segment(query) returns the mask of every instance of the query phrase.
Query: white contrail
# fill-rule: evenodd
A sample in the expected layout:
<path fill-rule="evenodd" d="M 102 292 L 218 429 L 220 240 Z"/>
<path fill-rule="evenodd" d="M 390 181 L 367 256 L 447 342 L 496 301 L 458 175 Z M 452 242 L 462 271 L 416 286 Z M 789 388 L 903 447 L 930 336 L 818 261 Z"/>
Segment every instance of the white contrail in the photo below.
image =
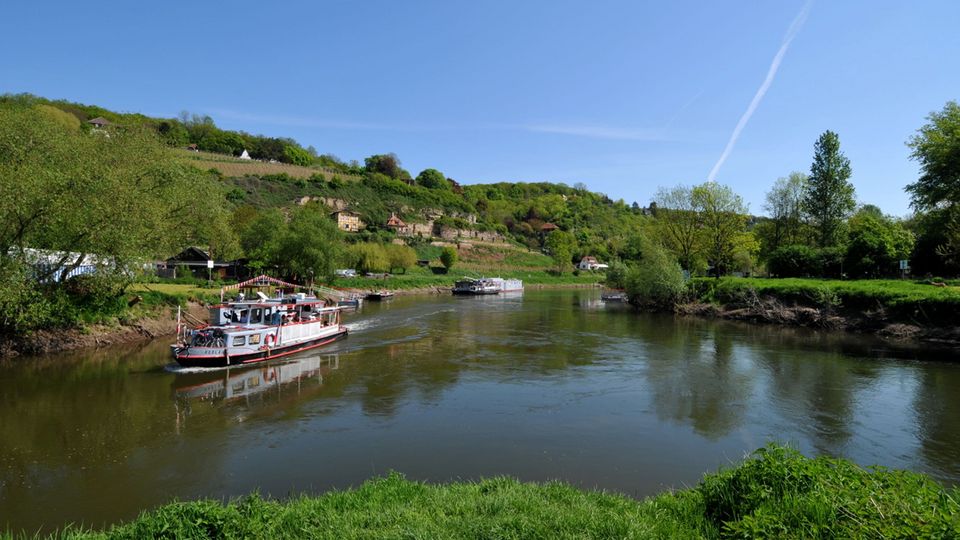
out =
<path fill-rule="evenodd" d="M 748 107 L 737 124 L 722 154 L 708 176 L 708 181 L 713 182 L 720 168 L 730 154 L 742 131 L 761 101 L 773 81 L 782 60 L 790 44 L 800 29 L 807 17 L 813 0 L 808 0 L 793 21 L 783 39 L 782 43 L 769 68 L 766 77 L 754 96 Z"/>

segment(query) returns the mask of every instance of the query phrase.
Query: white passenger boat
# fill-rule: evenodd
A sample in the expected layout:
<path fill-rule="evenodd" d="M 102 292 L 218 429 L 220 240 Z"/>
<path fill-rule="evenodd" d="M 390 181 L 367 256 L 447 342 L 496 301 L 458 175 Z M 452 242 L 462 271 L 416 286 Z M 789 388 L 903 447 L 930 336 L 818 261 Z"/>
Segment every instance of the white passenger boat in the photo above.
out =
<path fill-rule="evenodd" d="M 473 279 L 475 278 L 466 278 L 461 280 L 456 281 L 452 290 L 453 294 L 458 295 L 487 295 L 498 294 L 501 292 L 500 287 L 489 279 L 485 278 Z"/>
<path fill-rule="evenodd" d="M 466 278 L 455 282 L 453 289 L 453 294 L 480 295 L 496 294 L 510 292 L 517 292 L 523 290 L 523 284 L 522 280 L 516 279 L 490 278 L 483 277 L 479 278 Z"/>
<path fill-rule="evenodd" d="M 347 335 L 347 330 L 341 321 L 341 307 L 327 305 L 326 300 L 302 293 L 282 295 L 272 298 L 259 291 L 254 301 L 241 299 L 209 307 L 210 323 L 191 327 L 183 325 L 178 317 L 177 342 L 170 347 L 173 357 L 181 365 L 187 367 L 220 367 L 258 362 L 325 345 Z M 264 286 L 264 283 L 276 286 L 298 287 L 266 276 L 261 276 L 232 288 Z"/>

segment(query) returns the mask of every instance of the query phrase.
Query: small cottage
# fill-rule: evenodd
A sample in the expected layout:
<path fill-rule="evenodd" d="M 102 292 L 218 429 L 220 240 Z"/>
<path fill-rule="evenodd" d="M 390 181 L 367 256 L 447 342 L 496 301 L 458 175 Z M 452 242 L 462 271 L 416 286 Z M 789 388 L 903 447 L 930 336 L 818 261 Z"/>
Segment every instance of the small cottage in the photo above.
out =
<path fill-rule="evenodd" d="M 364 225 L 357 213 L 345 209 L 332 212 L 330 215 L 336 222 L 339 229 L 349 232 L 358 232 Z"/>

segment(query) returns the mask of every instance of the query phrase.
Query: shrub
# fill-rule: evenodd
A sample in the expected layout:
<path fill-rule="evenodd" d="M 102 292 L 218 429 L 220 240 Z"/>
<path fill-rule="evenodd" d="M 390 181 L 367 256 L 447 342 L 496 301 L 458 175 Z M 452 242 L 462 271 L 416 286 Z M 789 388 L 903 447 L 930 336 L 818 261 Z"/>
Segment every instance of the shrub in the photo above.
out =
<path fill-rule="evenodd" d="M 767 266 L 770 274 L 777 277 L 803 277 L 819 275 L 819 263 L 817 251 L 805 245 L 789 245 L 778 248 L 769 255 Z"/>
<path fill-rule="evenodd" d="M 447 270 L 451 269 L 456 263 L 458 259 L 457 251 L 453 248 L 448 246 L 443 248 L 440 257 L 441 262 Z"/>
<path fill-rule="evenodd" d="M 685 281 L 682 270 L 674 258 L 661 247 L 652 245 L 639 264 L 627 272 L 625 281 L 626 289 L 632 301 L 639 303 L 660 307 L 665 307 L 676 303 L 681 297 L 685 289 Z"/>

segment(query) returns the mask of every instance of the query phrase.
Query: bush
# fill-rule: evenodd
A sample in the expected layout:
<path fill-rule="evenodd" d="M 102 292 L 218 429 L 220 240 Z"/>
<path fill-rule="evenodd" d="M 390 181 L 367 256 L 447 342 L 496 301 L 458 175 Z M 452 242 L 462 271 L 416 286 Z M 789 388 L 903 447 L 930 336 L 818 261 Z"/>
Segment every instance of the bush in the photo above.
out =
<path fill-rule="evenodd" d="M 619 261 L 612 261 L 606 271 L 606 277 L 605 282 L 606 286 L 615 289 L 624 289 L 626 285 L 626 279 L 628 268 L 625 264 Z"/>
<path fill-rule="evenodd" d="M 658 246 L 651 246 L 644 257 L 636 267 L 629 270 L 626 275 L 626 290 L 632 301 L 657 307 L 667 307 L 679 301 L 685 289 L 685 281 L 682 270 L 676 260 L 662 248 Z"/>
<path fill-rule="evenodd" d="M 456 250 L 453 248 L 448 246 L 443 248 L 440 257 L 441 262 L 447 270 L 451 269 L 456 263 L 458 259 L 458 255 Z"/>
<path fill-rule="evenodd" d="M 778 248 L 769 255 L 767 266 L 770 274 L 777 277 L 806 277 L 819 275 L 820 271 L 817 251 L 805 245 L 789 245 Z"/>

